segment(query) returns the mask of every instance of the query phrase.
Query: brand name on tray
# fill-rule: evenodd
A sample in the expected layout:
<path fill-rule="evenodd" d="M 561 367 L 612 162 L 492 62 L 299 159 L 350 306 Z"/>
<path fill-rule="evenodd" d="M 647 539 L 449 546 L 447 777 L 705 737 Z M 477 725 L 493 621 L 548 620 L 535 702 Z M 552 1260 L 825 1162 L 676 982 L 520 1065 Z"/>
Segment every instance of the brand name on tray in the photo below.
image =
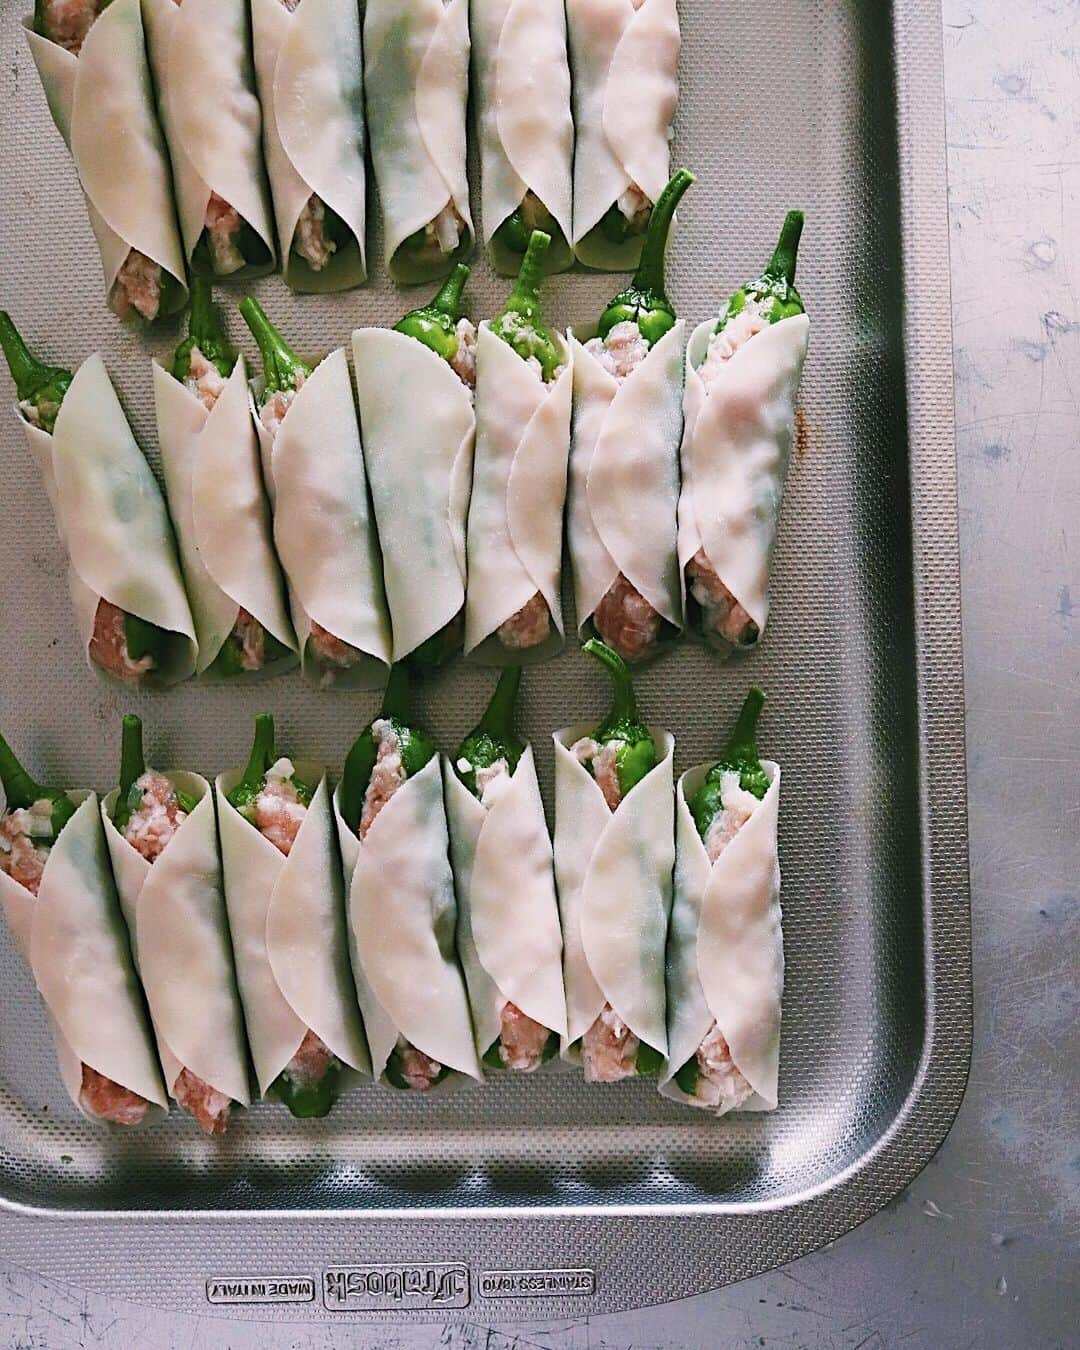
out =
<path fill-rule="evenodd" d="M 470 1281 L 468 1268 L 460 1264 L 415 1264 L 369 1265 L 331 1268 L 323 1271 L 323 1303 L 331 1311 L 376 1311 L 400 1309 L 454 1309 L 468 1306 L 470 1299 Z"/>

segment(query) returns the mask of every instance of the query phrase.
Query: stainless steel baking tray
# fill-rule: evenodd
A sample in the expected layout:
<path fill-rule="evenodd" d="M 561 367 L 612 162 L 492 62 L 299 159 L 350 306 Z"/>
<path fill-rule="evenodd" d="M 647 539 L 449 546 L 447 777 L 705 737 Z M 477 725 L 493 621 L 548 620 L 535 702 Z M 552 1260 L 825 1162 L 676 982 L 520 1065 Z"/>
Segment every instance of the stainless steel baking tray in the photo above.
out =
<path fill-rule="evenodd" d="M 813 322 L 797 449 L 784 506 L 770 631 L 759 653 L 723 667 L 687 646 L 642 676 L 646 712 L 675 730 L 681 768 L 711 754 L 751 679 L 770 691 L 763 745 L 785 766 L 781 837 L 787 965 L 779 1111 L 716 1121 L 664 1102 L 646 1082 L 587 1089 L 574 1074 L 496 1083 L 421 1102 L 367 1085 L 340 1103 L 326 1122 L 300 1124 L 276 1106 L 255 1106 L 221 1142 L 203 1139 L 182 1116 L 130 1135 L 100 1131 L 76 1116 L 59 1083 L 43 1011 L 5 932 L 0 938 L 0 1240 L 6 1253 L 54 1277 L 163 1306 L 205 1307 L 208 1277 L 288 1275 L 312 1278 L 311 1301 L 221 1306 L 223 1316 L 342 1319 L 462 1306 L 463 1296 L 495 1320 L 633 1305 L 697 1291 L 767 1268 L 818 1246 L 883 1206 L 933 1154 L 959 1104 L 968 1063 L 970 1003 L 963 728 L 939 8 L 929 2 L 683 0 L 682 90 L 674 157 L 700 175 L 681 213 L 670 278 L 681 313 L 696 322 L 763 261 L 787 205 L 808 211 L 799 279 Z M 266 705 L 277 710 L 284 744 L 337 765 L 374 699 L 312 692 L 290 676 L 248 692 L 195 689 L 120 698 L 85 671 L 68 611 L 63 564 L 42 488 L 13 418 L 0 418 L 0 720 L 34 765 L 60 782 L 110 785 L 120 710 L 131 706 L 146 718 L 154 761 L 215 771 L 243 758 L 251 713 Z M 95 249 L 66 153 L 50 121 L 12 2 L 1 15 L 0 302 L 54 360 L 102 350 L 144 445 L 153 448 L 150 363 L 176 340 L 169 332 L 148 341 L 120 327 L 103 307 Z M 303 350 L 343 342 L 356 323 L 391 322 L 411 302 L 377 270 L 371 285 L 342 297 L 293 299 L 276 278 L 257 286 L 265 306 Z M 550 729 L 602 707 L 604 683 L 575 651 L 527 677 L 526 721 L 551 789 Z M 376 1313 L 340 1311 L 358 1303 L 326 1269 L 372 1262 L 461 1262 L 439 1305 L 439 1280 L 413 1276 L 414 1295 L 371 1294 Z M 467 730 L 489 678 L 458 666 L 424 688 L 421 710 L 446 746 Z M 614 286 L 611 277 L 574 274 L 550 283 L 550 314 L 561 323 L 595 316 Z M 590 1268 L 594 1292 L 539 1297 L 534 1281 L 502 1281 L 520 1297 L 499 1297 L 485 1270 Z M 481 264 L 471 293 L 474 312 L 487 313 L 505 287 Z"/>

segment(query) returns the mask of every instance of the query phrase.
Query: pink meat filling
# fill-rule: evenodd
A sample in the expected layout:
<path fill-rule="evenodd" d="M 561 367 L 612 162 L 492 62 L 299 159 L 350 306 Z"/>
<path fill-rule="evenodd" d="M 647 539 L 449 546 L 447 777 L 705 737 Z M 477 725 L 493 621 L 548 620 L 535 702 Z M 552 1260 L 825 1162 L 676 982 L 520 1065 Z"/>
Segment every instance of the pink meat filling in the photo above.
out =
<path fill-rule="evenodd" d="M 391 722 L 386 719 L 377 719 L 372 725 L 372 733 L 377 743 L 377 758 L 365 793 L 358 833 L 358 837 L 363 841 L 377 817 L 396 791 L 406 780 L 407 775 L 401 756 L 400 740 Z"/>
<path fill-rule="evenodd" d="M 743 1104 L 753 1093 L 753 1088 L 734 1063 L 729 1046 L 714 1021 L 696 1053 L 699 1075 L 694 1101 L 703 1105 L 731 1110 Z"/>
<path fill-rule="evenodd" d="M 585 343 L 585 349 L 597 360 L 599 364 L 620 382 L 624 381 L 645 358 L 650 350 L 650 344 L 641 334 L 636 322 L 627 320 L 614 325 L 603 339 L 595 337 Z"/>
<path fill-rule="evenodd" d="M 498 638 L 505 647 L 514 650 L 523 650 L 539 645 L 547 639 L 551 631 L 551 616 L 547 602 L 541 592 L 536 592 L 529 601 L 500 625 L 497 630 Z"/>
<path fill-rule="evenodd" d="M 756 640 L 759 631 L 756 623 L 723 582 L 709 560 L 703 548 L 699 549 L 686 565 L 686 574 L 690 592 L 701 608 L 703 626 L 733 645 L 749 644 Z"/>
<path fill-rule="evenodd" d="M 52 804 L 48 799 L 39 799 L 29 808 L 18 808 L 4 813 L 0 818 L 0 870 L 37 896 L 46 862 L 50 851 Z"/>
<path fill-rule="evenodd" d="M 128 253 L 114 283 L 109 299 L 110 308 L 121 318 L 126 319 L 134 311 L 147 321 L 153 321 L 158 315 L 161 297 L 162 267 L 139 251 L 132 248 Z"/>
<path fill-rule="evenodd" d="M 582 1037 L 581 1053 L 585 1080 L 589 1082 L 611 1083 L 637 1076 L 636 1061 L 640 1041 L 608 1003 Z"/>
<path fill-rule="evenodd" d="M 263 785 L 255 799 L 253 811 L 255 826 L 266 839 L 287 856 L 290 851 L 306 815 L 307 807 L 300 799 L 293 780 L 294 768 L 290 760 L 282 757 L 268 771 Z"/>
<path fill-rule="evenodd" d="M 448 201 L 444 207 L 423 228 L 423 242 L 417 251 L 418 256 L 437 260 L 452 254 L 459 246 L 465 226 L 464 220 L 452 201 Z"/>
<path fill-rule="evenodd" d="M 199 400 L 207 411 L 211 411 L 226 386 L 226 379 L 221 374 L 216 365 L 206 357 L 196 345 L 192 347 L 190 355 L 189 373 L 185 383 L 190 392 Z"/>
<path fill-rule="evenodd" d="M 613 745 L 601 745 L 592 738 L 586 737 L 575 742 L 570 751 L 592 774 L 599 787 L 610 810 L 616 810 L 621 800 L 621 785 L 619 781 L 617 767 L 617 747 Z"/>
<path fill-rule="evenodd" d="M 293 239 L 293 248 L 315 272 L 326 268 L 337 248 L 336 243 L 327 237 L 325 229 L 326 208 L 321 199 L 313 193 L 308 199 L 298 219 Z"/>
<path fill-rule="evenodd" d="M 458 320 L 455 330 L 458 338 L 457 350 L 450 362 L 451 367 L 470 391 L 475 388 L 476 376 L 476 367 L 475 354 L 477 338 L 475 326 L 466 318 Z"/>
<path fill-rule="evenodd" d="M 104 7 L 105 0 L 44 0 L 41 26 L 45 37 L 77 56 L 89 30 Z"/>
<path fill-rule="evenodd" d="M 89 654 L 92 661 L 101 669 L 119 679 L 127 681 L 136 681 L 155 668 L 154 660 L 149 654 L 133 661 L 128 653 L 125 630 L 125 612 L 102 598 L 96 610 L 93 632 L 89 644 Z"/>
<path fill-rule="evenodd" d="M 211 193 L 206 209 L 204 224 L 213 269 L 216 274 L 222 276 L 234 273 L 244 267 L 245 260 L 238 246 L 238 236 L 242 221 L 238 211 L 216 193 Z"/>
<path fill-rule="evenodd" d="M 265 662 L 265 630 L 262 624 L 244 609 L 240 609 L 235 623 L 229 637 L 238 645 L 241 669 L 247 672 L 256 672 L 263 669 Z"/>
<path fill-rule="evenodd" d="M 203 1132 L 208 1135 L 215 1136 L 225 1134 L 229 1121 L 232 1099 L 215 1089 L 185 1067 L 178 1076 L 173 1088 L 173 1094 L 178 1104 L 194 1118 Z"/>
<path fill-rule="evenodd" d="M 426 1091 L 432 1088 L 443 1070 L 442 1065 L 402 1039 L 398 1044 L 401 1075 L 409 1088 L 418 1091 Z"/>
<path fill-rule="evenodd" d="M 295 386 L 292 390 L 273 391 L 262 404 L 259 415 L 262 423 L 273 439 L 277 432 L 304 381 L 303 373 L 297 372 L 295 376 Z"/>
<path fill-rule="evenodd" d="M 641 234 L 646 230 L 651 213 L 653 203 L 635 182 L 631 182 L 617 200 L 617 206 L 628 222 L 632 232 Z M 634 8 L 639 8 L 644 0 L 633 0 Z"/>
<path fill-rule="evenodd" d="M 550 1034 L 550 1029 L 529 1017 L 509 1000 L 503 1007 L 500 1020 L 499 1056 L 506 1068 L 519 1072 L 533 1072 L 541 1066 Z"/>
<path fill-rule="evenodd" d="M 617 651 L 628 664 L 638 663 L 651 655 L 655 648 L 661 625 L 661 616 L 624 575 L 620 573 L 602 598 L 593 615 L 593 624 L 602 640 Z"/>
<path fill-rule="evenodd" d="M 321 1081 L 329 1069 L 339 1064 L 338 1059 L 316 1033 L 309 1029 L 293 1057 L 288 1063 L 285 1070 L 294 1083 L 308 1087 L 313 1086 Z"/>
<path fill-rule="evenodd" d="M 155 861 L 175 834 L 186 815 L 179 805 L 174 787 L 166 776 L 150 769 L 136 781 L 143 795 L 139 808 L 132 813 L 124 828 L 124 838 L 149 862 Z"/>
<path fill-rule="evenodd" d="M 93 1117 L 122 1125 L 138 1125 L 143 1121 L 149 1109 L 149 1102 L 137 1094 L 106 1077 L 84 1063 L 79 1097 L 80 1105 Z"/>
<path fill-rule="evenodd" d="M 313 622 L 308 641 L 311 653 L 320 664 L 343 669 L 347 669 L 357 664 L 365 655 L 362 651 Z"/>

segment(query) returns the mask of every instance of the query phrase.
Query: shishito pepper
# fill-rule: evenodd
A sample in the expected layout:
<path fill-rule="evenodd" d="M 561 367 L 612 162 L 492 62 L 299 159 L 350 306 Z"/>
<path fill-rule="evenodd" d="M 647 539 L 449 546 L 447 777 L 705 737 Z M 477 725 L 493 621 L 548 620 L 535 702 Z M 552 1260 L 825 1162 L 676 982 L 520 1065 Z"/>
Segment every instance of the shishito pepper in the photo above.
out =
<path fill-rule="evenodd" d="M 760 688 L 752 687 L 748 693 L 724 752 L 719 761 L 711 767 L 689 803 L 690 810 L 703 841 L 717 816 L 723 811 L 722 786 L 724 775 L 733 772 L 738 772 L 741 788 L 761 800 L 769 788 L 769 779 L 760 761 L 756 744 L 757 726 L 766 696 Z"/>
<path fill-rule="evenodd" d="M 196 348 L 218 371 L 223 378 L 228 378 L 236 363 L 237 353 L 230 343 L 213 304 L 212 283 L 204 277 L 197 276 L 192 279 L 188 335 L 176 348 L 171 372 L 179 382 L 185 382 L 191 374 L 192 354 Z"/>
<path fill-rule="evenodd" d="M 30 809 L 38 801 L 48 801 L 52 808 L 49 818 L 51 835 L 34 835 L 34 841 L 44 846 L 50 846 L 76 811 L 76 805 L 65 791 L 37 783 L 24 768 L 5 739 L 0 734 L 0 782 L 3 786 L 6 798 L 6 810 Z"/>
<path fill-rule="evenodd" d="M 521 666 L 508 666 L 501 673 L 494 692 L 481 720 L 462 742 L 454 759 L 455 770 L 461 781 L 475 797 L 482 800 L 482 792 L 477 782 L 477 771 L 491 768 L 502 761 L 506 764 L 506 773 L 513 775 L 526 744 L 517 736 L 514 725 L 515 711 L 521 676 Z"/>
<path fill-rule="evenodd" d="M 554 379 L 565 359 L 558 342 L 544 323 L 540 298 L 540 288 L 543 278 L 543 260 L 551 243 L 551 235 L 535 229 L 529 240 L 517 279 L 502 311 L 490 324 L 491 331 L 510 346 L 525 361 L 535 359 L 539 364 L 543 381 L 547 383 Z"/>
<path fill-rule="evenodd" d="M 557 234 L 561 236 L 561 229 L 549 209 L 531 192 L 527 192 L 519 205 L 497 228 L 492 239 L 493 244 L 502 244 L 510 253 L 525 254 L 529 247 L 533 234 L 538 231 L 546 232 L 550 238 Z"/>
<path fill-rule="evenodd" d="M 680 169 L 672 177 L 652 209 L 639 263 L 630 284 L 610 301 L 600 318 L 597 335 L 603 340 L 618 323 L 633 322 L 642 336 L 651 347 L 676 324 L 676 315 L 665 288 L 666 252 L 671 225 L 677 204 L 695 178 L 687 169 Z"/>
<path fill-rule="evenodd" d="M 647 726 L 640 720 L 630 671 L 620 656 L 606 644 L 596 639 L 591 639 L 583 645 L 583 650 L 598 659 L 606 668 L 611 678 L 613 689 L 612 705 L 608 716 L 590 737 L 602 749 L 611 749 L 614 753 L 620 801 L 658 764 L 656 744 Z"/>
<path fill-rule="evenodd" d="M 49 434 L 53 432 L 60 407 L 74 377 L 69 370 L 44 364 L 30 352 L 7 312 L 0 311 L 0 345 L 16 384 L 20 413 L 28 423 Z M 173 635 L 136 615 L 125 613 L 123 617 L 124 641 L 127 655 L 133 663 L 149 657 L 152 669 L 162 663 L 173 640 Z"/>
<path fill-rule="evenodd" d="M 278 759 L 275 742 L 275 726 L 273 714 L 261 713 L 256 716 L 252 748 L 242 778 L 228 794 L 228 800 L 245 818 L 254 823 L 254 803 L 265 785 L 267 772 Z M 294 774 L 290 780 L 296 790 L 299 801 L 305 806 L 310 805 L 315 788 Z"/>
<path fill-rule="evenodd" d="M 419 341 L 448 363 L 452 363 L 457 355 L 460 341 L 457 326 L 462 317 L 462 300 L 465 285 L 471 273 L 470 266 L 458 262 L 434 298 L 425 305 L 409 311 L 393 328 L 398 331 Z"/>
<path fill-rule="evenodd" d="M 147 772 L 144 754 L 141 718 L 132 714 L 126 714 L 122 720 L 121 757 L 119 789 L 112 815 L 112 820 L 118 831 L 123 834 L 132 816 L 142 806 L 143 790 L 137 781 Z M 188 794 L 174 788 L 177 805 L 185 814 L 190 814 L 198 804 Z"/>
<path fill-rule="evenodd" d="M 190 264 L 192 275 L 202 275 L 210 278 L 218 276 L 234 276 L 243 268 L 267 268 L 272 262 L 272 252 L 266 242 L 249 222 L 241 217 L 235 230 L 228 238 L 228 252 L 235 251 L 242 260 L 241 267 L 222 265 L 220 242 L 216 248 L 211 242 L 212 225 L 206 224 L 192 252 Z M 232 209 L 219 198 L 215 202 L 212 197 L 208 215 L 215 210 L 224 213 Z"/>
<path fill-rule="evenodd" d="M 804 222 L 804 213 L 800 210 L 787 211 L 775 251 L 762 274 L 735 291 L 719 315 L 715 330 L 718 334 L 749 305 L 756 306 L 770 324 L 805 312 L 803 301 L 795 285 L 798 249 Z"/>
<path fill-rule="evenodd" d="M 303 362 L 268 318 L 256 299 L 249 296 L 240 302 L 239 309 L 258 345 L 263 364 L 265 385 L 260 401 L 264 403 L 274 394 L 294 392 L 313 371 Z"/>

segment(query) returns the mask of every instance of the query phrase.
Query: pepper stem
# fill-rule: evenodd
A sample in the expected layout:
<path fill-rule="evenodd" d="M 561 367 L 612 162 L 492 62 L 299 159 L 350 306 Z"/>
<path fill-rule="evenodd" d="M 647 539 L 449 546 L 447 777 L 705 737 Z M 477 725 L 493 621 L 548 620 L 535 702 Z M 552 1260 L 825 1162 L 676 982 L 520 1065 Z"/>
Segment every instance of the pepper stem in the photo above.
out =
<path fill-rule="evenodd" d="M 120 770 L 119 799 L 123 800 L 146 768 L 143 747 L 142 723 L 138 715 L 126 714 L 122 720 L 121 763 Z"/>
<path fill-rule="evenodd" d="M 0 343 L 20 399 L 28 399 L 55 373 L 31 353 L 6 311 L 0 311 Z"/>
<path fill-rule="evenodd" d="M 751 687 L 747 695 L 725 750 L 725 759 L 733 761 L 758 760 L 756 741 L 757 725 L 766 700 L 764 692 L 759 687 Z"/>
<path fill-rule="evenodd" d="M 4 737 L 0 734 L 0 782 L 3 786 L 9 808 L 28 808 L 42 796 L 43 790 L 31 777 L 17 758 Z"/>
<path fill-rule="evenodd" d="M 246 785 L 253 786 L 260 784 L 275 759 L 275 727 L 273 714 L 261 713 L 255 717 L 255 730 L 251 753 L 241 781 Z"/>
<path fill-rule="evenodd" d="M 427 307 L 456 321 L 460 318 L 464 288 L 471 273 L 471 268 L 463 263 L 458 263 L 454 267 L 441 288 Z"/>
<path fill-rule="evenodd" d="M 256 299 L 248 295 L 240 302 L 239 309 L 258 345 L 262 359 L 267 387 L 273 391 L 282 391 L 295 385 L 295 377 L 297 373 L 304 375 L 310 374 L 310 370 L 299 358 L 268 318 Z"/>
<path fill-rule="evenodd" d="M 517 314 L 532 322 L 535 327 L 542 328 L 543 321 L 540 303 L 540 288 L 543 278 L 543 261 L 551 242 L 551 235 L 539 230 L 533 230 L 519 270 L 518 276 L 502 311 L 502 315 Z"/>
<path fill-rule="evenodd" d="M 790 285 L 794 285 L 796 272 L 798 249 L 804 222 L 804 213 L 800 210 L 789 210 L 786 215 L 776 248 L 764 274 L 771 278 L 782 278 Z"/>
<path fill-rule="evenodd" d="M 478 729 L 489 732 L 495 739 L 502 741 L 513 740 L 516 704 L 521 680 L 521 666 L 507 666 L 501 671 L 496 687 L 480 722 Z"/>
<path fill-rule="evenodd" d="M 652 208 L 639 262 L 632 281 L 632 289 L 665 299 L 666 252 L 671 225 L 677 205 L 686 190 L 695 180 L 695 175 L 685 169 L 680 169 L 671 178 Z"/>
<path fill-rule="evenodd" d="M 598 639 L 590 639 L 582 646 L 585 652 L 595 657 L 606 667 L 612 682 L 613 693 L 611 710 L 608 720 L 611 724 L 629 722 L 635 723 L 639 720 L 635 695 L 631 676 L 628 668 L 616 651 Z"/>
<path fill-rule="evenodd" d="M 405 723 L 409 714 L 409 673 L 407 665 L 403 662 L 391 666 L 384 693 L 380 715 L 385 718 L 390 718 Z"/>
<path fill-rule="evenodd" d="M 196 274 L 191 278 L 190 293 L 189 332 L 192 337 L 198 339 L 206 335 L 219 335 L 220 329 L 214 311 L 212 285 L 209 278 Z"/>

